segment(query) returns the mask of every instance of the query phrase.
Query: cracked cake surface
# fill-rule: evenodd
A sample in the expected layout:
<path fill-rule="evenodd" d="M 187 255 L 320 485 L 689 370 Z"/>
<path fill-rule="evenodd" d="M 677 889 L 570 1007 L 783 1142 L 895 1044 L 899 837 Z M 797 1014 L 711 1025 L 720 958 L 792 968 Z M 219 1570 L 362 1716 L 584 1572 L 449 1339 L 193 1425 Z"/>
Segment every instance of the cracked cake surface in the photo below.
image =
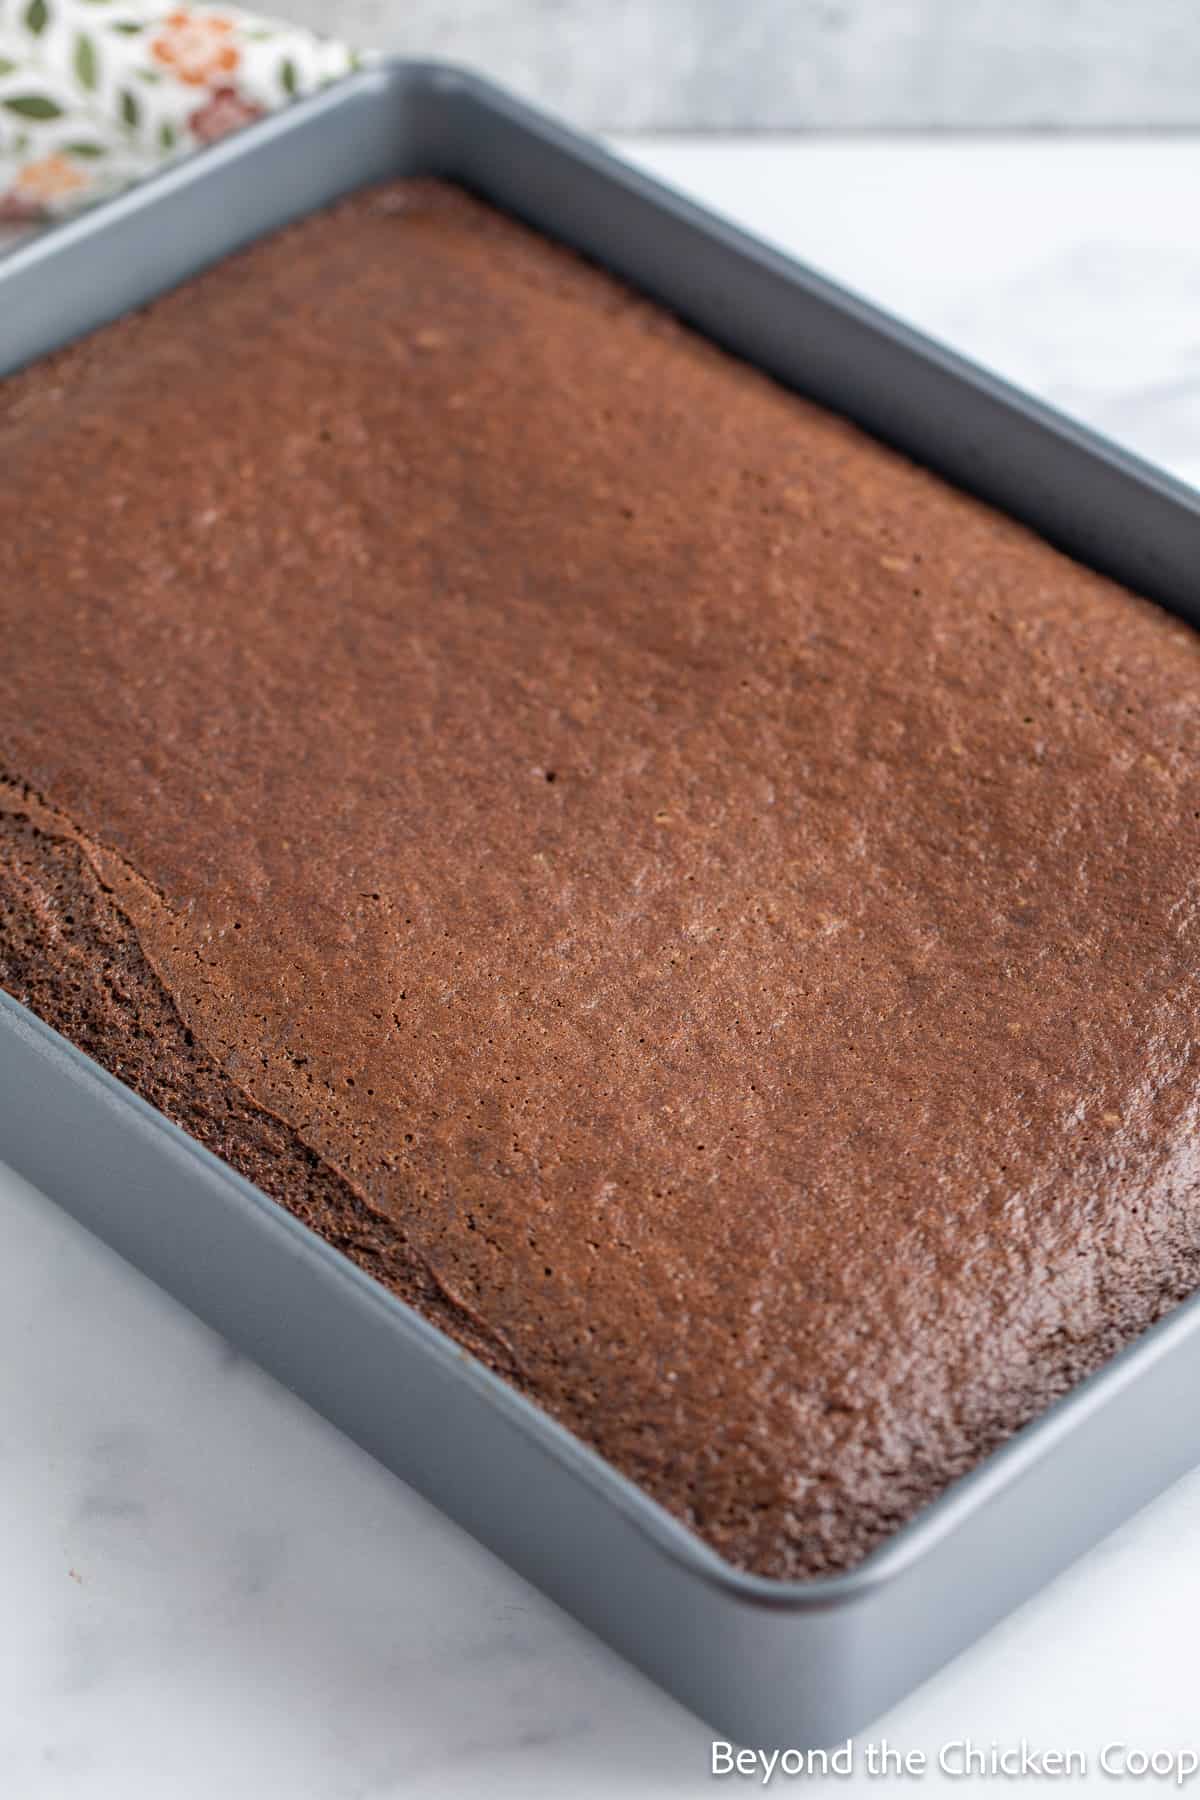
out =
<path fill-rule="evenodd" d="M 1200 1282 L 1197 1047 L 1200 641 L 1189 628 L 704 341 L 623 285 L 448 185 L 409 180 L 359 194 L 244 251 L 142 310 L 0 385 L 0 984 L 573 1429 L 737 1565 L 782 1578 L 845 1569 Z"/>

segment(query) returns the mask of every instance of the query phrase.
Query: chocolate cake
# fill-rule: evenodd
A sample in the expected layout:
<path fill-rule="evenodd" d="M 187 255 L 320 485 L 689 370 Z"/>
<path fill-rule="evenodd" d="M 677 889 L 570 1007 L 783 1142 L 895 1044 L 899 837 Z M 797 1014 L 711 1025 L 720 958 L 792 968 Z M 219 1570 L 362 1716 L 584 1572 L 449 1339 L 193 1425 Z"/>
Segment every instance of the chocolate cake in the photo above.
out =
<path fill-rule="evenodd" d="M 0 984 L 569 1426 L 736 1564 L 781 1578 L 844 1569 L 1200 1282 L 1197 995 L 1200 972 L 1200 641 L 1190 629 L 714 347 L 617 282 L 451 187 L 418 180 L 367 192 L 251 248 L 141 311 L 0 385 Z"/>

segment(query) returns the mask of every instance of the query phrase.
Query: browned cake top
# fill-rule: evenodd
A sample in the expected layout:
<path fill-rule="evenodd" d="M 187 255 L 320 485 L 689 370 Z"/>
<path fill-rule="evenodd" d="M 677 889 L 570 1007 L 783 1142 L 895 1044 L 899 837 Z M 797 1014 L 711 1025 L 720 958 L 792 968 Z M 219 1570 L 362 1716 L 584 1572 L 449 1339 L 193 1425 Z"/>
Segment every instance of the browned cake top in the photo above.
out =
<path fill-rule="evenodd" d="M 622 287 L 448 187 L 413 181 L 363 195 L 287 231 L 0 388 L 0 754 L 10 831 L 0 948 L 38 941 L 38 976 L 6 978 L 66 1030 L 84 972 L 115 1019 L 139 984 L 158 997 L 107 1060 L 124 1070 L 149 1031 L 176 1116 L 197 1132 L 226 1104 L 293 1147 L 254 1151 L 256 1178 L 303 1213 L 305 1171 L 369 1203 L 372 1232 L 408 1246 L 438 1292 L 444 1321 L 736 1562 L 779 1576 L 844 1567 L 1200 1280 L 1200 1200 L 1196 1180 L 1200 641 L 1186 628 L 700 340 Z"/>

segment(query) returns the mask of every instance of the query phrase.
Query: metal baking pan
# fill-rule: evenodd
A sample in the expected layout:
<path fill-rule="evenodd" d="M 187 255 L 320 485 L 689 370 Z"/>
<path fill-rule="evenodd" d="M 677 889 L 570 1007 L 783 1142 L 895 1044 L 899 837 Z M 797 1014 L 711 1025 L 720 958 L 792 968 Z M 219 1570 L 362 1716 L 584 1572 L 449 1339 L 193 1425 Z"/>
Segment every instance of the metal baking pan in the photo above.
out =
<path fill-rule="evenodd" d="M 738 1572 L 567 1432 L 17 1004 L 0 994 L 0 1155 L 728 1737 L 749 1745 L 813 1747 L 842 1739 L 867 1723 L 1200 1458 L 1200 1296 L 1191 1300 L 1019 1434 L 846 1575 L 787 1584 Z M 446 174 L 608 265 L 730 348 L 1023 520 L 1072 554 L 1189 617 L 1200 598 L 1200 496 L 1059 417 L 473 77 L 442 67 L 385 61 L 18 249 L 0 265 L 0 373 L 147 300 L 248 240 L 363 183 L 402 173 Z"/>

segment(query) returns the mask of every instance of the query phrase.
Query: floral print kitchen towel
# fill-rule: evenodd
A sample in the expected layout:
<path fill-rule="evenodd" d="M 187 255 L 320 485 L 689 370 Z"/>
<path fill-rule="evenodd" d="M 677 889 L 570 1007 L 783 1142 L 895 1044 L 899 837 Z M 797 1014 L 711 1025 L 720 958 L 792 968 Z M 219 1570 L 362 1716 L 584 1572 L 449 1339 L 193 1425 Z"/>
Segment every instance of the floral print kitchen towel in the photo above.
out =
<path fill-rule="evenodd" d="M 155 4 L 153 0 L 0 0 L 0 224 L 31 221 L 72 209 L 122 188 L 159 162 L 220 137 L 271 109 L 346 74 L 359 60 L 348 48 L 289 25 L 270 22 L 225 6 Z"/>

